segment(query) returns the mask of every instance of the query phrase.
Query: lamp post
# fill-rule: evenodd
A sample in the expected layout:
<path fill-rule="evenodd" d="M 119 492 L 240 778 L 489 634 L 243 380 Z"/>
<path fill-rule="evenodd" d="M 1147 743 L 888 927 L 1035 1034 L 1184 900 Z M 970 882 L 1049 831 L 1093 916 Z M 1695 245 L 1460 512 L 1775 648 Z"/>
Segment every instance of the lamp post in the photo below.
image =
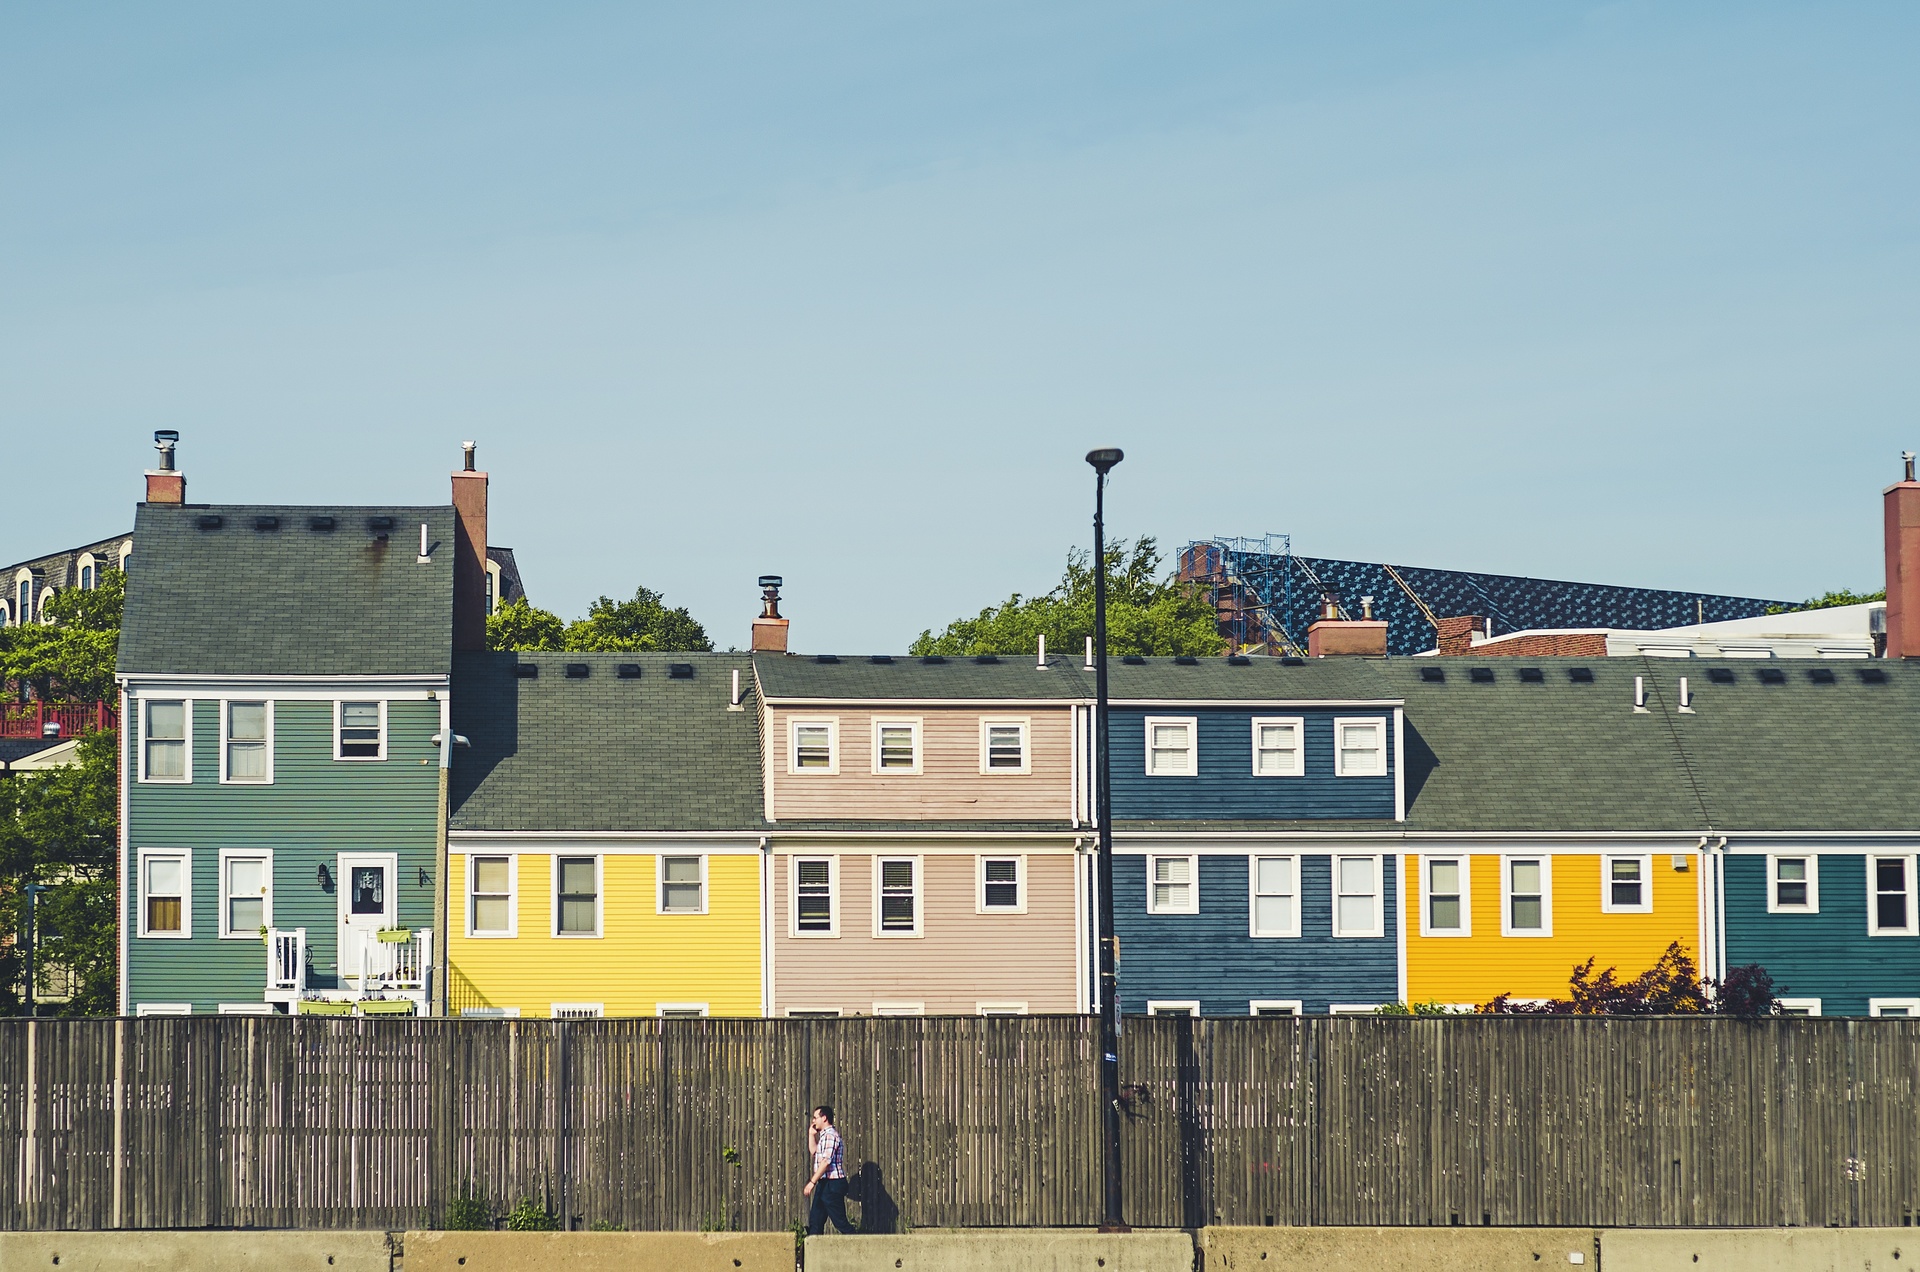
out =
<path fill-rule="evenodd" d="M 31 1018 L 37 1016 L 37 1004 L 35 998 L 35 971 L 37 936 L 37 897 L 47 890 L 45 886 L 36 883 L 25 885 L 23 889 L 27 900 L 27 931 L 25 945 L 25 997 L 26 1015 Z"/>
<path fill-rule="evenodd" d="M 1098 953 L 1100 1008 L 1101 1089 L 1103 1106 L 1103 1158 L 1104 1204 L 1101 1231 L 1126 1231 L 1122 1210 L 1118 1044 L 1119 1032 L 1116 937 L 1114 930 L 1111 807 L 1109 774 L 1106 579 L 1104 552 L 1104 486 L 1108 472 L 1125 457 L 1119 448 L 1090 450 L 1085 460 L 1096 471 L 1096 502 L 1094 524 L 1096 706 L 1095 711 L 1095 811 L 1097 835 Z"/>

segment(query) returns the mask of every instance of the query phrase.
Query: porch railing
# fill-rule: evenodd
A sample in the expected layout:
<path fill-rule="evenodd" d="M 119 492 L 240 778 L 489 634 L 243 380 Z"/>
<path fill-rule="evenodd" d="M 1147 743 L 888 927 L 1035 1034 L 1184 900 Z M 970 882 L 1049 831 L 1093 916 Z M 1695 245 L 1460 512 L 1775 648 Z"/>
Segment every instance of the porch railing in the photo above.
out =
<path fill-rule="evenodd" d="M 295 1001 L 303 994 L 307 986 L 306 928 L 269 930 L 266 949 L 267 969 L 266 998 L 270 1001 Z"/>
<path fill-rule="evenodd" d="M 50 704 L 36 700 L 32 703 L 0 705 L 0 738 L 21 738 L 28 737 L 65 738 L 84 733 L 118 728 L 117 711 L 104 702 L 85 704 Z"/>
<path fill-rule="evenodd" d="M 363 996 L 383 992 L 410 993 L 424 992 L 432 963 L 432 933 L 430 929 L 412 929 L 403 935 L 398 932 L 359 932 L 358 959 L 342 963 L 343 980 Z"/>

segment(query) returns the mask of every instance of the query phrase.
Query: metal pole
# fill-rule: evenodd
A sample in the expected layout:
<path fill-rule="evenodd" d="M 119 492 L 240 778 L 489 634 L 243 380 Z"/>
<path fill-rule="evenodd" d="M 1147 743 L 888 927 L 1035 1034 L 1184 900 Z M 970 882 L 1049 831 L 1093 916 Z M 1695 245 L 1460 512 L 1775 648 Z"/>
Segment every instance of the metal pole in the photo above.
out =
<path fill-rule="evenodd" d="M 1103 1157 L 1104 1203 L 1101 1231 L 1125 1231 L 1120 1150 L 1121 1110 L 1119 1100 L 1119 1008 L 1117 982 L 1117 942 L 1114 929 L 1112 844 L 1108 725 L 1108 659 L 1106 617 L 1107 580 L 1104 553 L 1104 485 L 1106 474 L 1123 456 L 1119 450 L 1093 451 L 1086 457 L 1096 470 L 1096 506 L 1094 523 L 1096 704 L 1095 713 L 1095 804 L 1097 827 L 1097 870 L 1099 901 L 1099 963 L 1101 1018 L 1101 1086 L 1103 1106 Z"/>
<path fill-rule="evenodd" d="M 37 938 L 37 897 L 44 889 L 43 885 L 27 884 L 24 889 L 27 901 L 27 928 L 25 944 L 25 999 L 26 1015 L 30 1018 L 37 1016 L 37 1005 L 35 997 L 35 969 Z"/>

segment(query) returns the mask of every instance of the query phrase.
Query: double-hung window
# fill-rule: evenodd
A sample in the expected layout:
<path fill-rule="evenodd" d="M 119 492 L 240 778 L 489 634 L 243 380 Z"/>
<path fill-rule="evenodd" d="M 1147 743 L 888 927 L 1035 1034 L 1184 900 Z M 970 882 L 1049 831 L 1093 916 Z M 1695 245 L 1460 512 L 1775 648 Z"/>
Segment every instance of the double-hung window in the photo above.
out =
<path fill-rule="evenodd" d="M 1026 719 L 982 719 L 980 726 L 980 773 L 985 774 L 1025 774 L 1031 771 L 1029 744 L 1030 722 Z"/>
<path fill-rule="evenodd" d="M 556 857 L 554 867 L 555 897 L 555 934 L 561 936 L 600 936 L 600 900 L 599 857 Z"/>
<path fill-rule="evenodd" d="M 141 937 L 186 938 L 191 936 L 190 854 L 184 851 L 142 849 L 139 854 L 138 864 L 140 887 L 140 933 Z"/>
<path fill-rule="evenodd" d="M 659 913 L 701 914 L 706 912 L 705 858 L 700 856 L 664 856 L 659 859 L 660 876 Z"/>
<path fill-rule="evenodd" d="M 1382 859 L 1375 856 L 1336 856 L 1333 860 L 1335 884 L 1334 936 L 1339 937 L 1376 937 L 1384 935 L 1381 878 Z"/>
<path fill-rule="evenodd" d="M 190 782 L 190 704 L 183 700 L 145 700 L 142 704 L 142 725 L 141 780 L 149 782 Z"/>
<path fill-rule="evenodd" d="M 469 861 L 469 933 L 475 936 L 513 936 L 516 928 L 513 895 L 514 858 L 507 856 L 472 856 Z"/>
<path fill-rule="evenodd" d="M 1335 773 L 1337 777 L 1380 777 L 1388 774 L 1386 742 L 1387 721 L 1381 717 L 1335 718 Z"/>
<path fill-rule="evenodd" d="M 921 748 L 922 726 L 920 720 L 875 719 L 873 723 L 873 773 L 882 775 L 893 774 L 912 775 L 921 773 L 923 764 Z"/>
<path fill-rule="evenodd" d="M 1818 881 L 1818 856 L 1809 854 L 1771 854 L 1767 860 L 1768 912 L 1773 913 L 1796 913 L 1813 914 L 1819 912 Z"/>
<path fill-rule="evenodd" d="M 224 729 L 222 781 L 229 783 L 270 783 L 272 779 L 272 757 L 271 752 L 272 718 L 271 704 L 264 701 L 229 701 L 223 704 Z"/>
<path fill-rule="evenodd" d="M 1289 856 L 1256 856 L 1250 858 L 1250 936 L 1290 938 L 1300 936 L 1297 857 Z"/>
<path fill-rule="evenodd" d="M 1540 857 L 1508 857 L 1503 860 L 1503 936 L 1551 936 L 1551 858 Z"/>
<path fill-rule="evenodd" d="M 790 773 L 835 775 L 839 770 L 838 719 L 795 719 L 790 722 Z"/>
<path fill-rule="evenodd" d="M 1149 876 L 1148 911 L 1154 914 L 1197 914 L 1199 910 L 1197 875 L 1198 858 L 1190 855 L 1153 855 L 1146 858 Z"/>
<path fill-rule="evenodd" d="M 1148 717 L 1145 722 L 1146 772 L 1148 776 L 1197 776 L 1197 722 L 1195 718 Z"/>
<path fill-rule="evenodd" d="M 337 705 L 335 758 L 339 760 L 380 760 L 385 758 L 386 720 L 386 704 L 384 700 L 368 701 L 343 701 Z"/>
<path fill-rule="evenodd" d="M 977 912 L 1020 914 L 1026 911 L 1025 857 L 978 857 L 979 887 Z"/>
<path fill-rule="evenodd" d="M 920 934 L 920 888 L 921 862 L 916 858 L 881 858 L 876 860 L 876 936 L 916 936 Z"/>
<path fill-rule="evenodd" d="M 1303 776 L 1305 772 L 1303 739 L 1304 725 L 1301 718 L 1256 718 L 1252 721 L 1253 775 L 1257 777 L 1286 777 Z"/>
<path fill-rule="evenodd" d="M 1602 912 L 1607 913 L 1652 913 L 1651 856 L 1602 856 Z"/>
<path fill-rule="evenodd" d="M 271 857 L 266 853 L 222 852 L 220 864 L 222 897 L 221 938 L 258 939 L 262 929 L 271 925 Z"/>
<path fill-rule="evenodd" d="M 1423 857 L 1421 870 L 1425 891 L 1425 904 L 1422 915 L 1424 936 L 1470 936 L 1470 857 Z"/>
<path fill-rule="evenodd" d="M 1867 856 L 1869 935 L 1915 935 L 1915 885 L 1913 856 Z"/>
<path fill-rule="evenodd" d="M 833 858 L 796 858 L 791 861 L 793 884 L 793 930 L 796 935 L 830 936 L 837 934 L 837 861 Z"/>

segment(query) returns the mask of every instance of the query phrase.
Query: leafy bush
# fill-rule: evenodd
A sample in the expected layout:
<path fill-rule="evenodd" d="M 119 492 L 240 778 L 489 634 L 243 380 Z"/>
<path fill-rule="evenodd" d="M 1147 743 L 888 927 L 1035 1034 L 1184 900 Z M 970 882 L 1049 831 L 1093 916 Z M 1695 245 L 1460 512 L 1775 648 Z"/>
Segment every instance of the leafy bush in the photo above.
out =
<path fill-rule="evenodd" d="M 491 1230 L 494 1225 L 493 1205 L 488 1199 L 474 1195 L 470 1187 L 464 1194 L 454 1199 L 447 1208 L 445 1227 L 447 1230 L 464 1231 Z"/>
<path fill-rule="evenodd" d="M 1639 1016 L 1717 1014 L 1744 1017 L 1770 1016 L 1777 1010 L 1773 978 L 1757 964 L 1731 969 L 1724 983 L 1699 976 L 1695 962 L 1678 942 L 1671 943 L 1651 968 L 1634 978 L 1623 980 L 1615 967 L 1596 973 L 1592 957 L 1572 970 L 1567 998 L 1536 1002 L 1518 1002 L 1504 993 L 1477 1008 L 1481 1014 Z"/>
<path fill-rule="evenodd" d="M 559 1220 L 543 1202 L 527 1197 L 520 1200 L 505 1216 L 505 1227 L 511 1231 L 559 1231 L 560 1225 Z"/>

